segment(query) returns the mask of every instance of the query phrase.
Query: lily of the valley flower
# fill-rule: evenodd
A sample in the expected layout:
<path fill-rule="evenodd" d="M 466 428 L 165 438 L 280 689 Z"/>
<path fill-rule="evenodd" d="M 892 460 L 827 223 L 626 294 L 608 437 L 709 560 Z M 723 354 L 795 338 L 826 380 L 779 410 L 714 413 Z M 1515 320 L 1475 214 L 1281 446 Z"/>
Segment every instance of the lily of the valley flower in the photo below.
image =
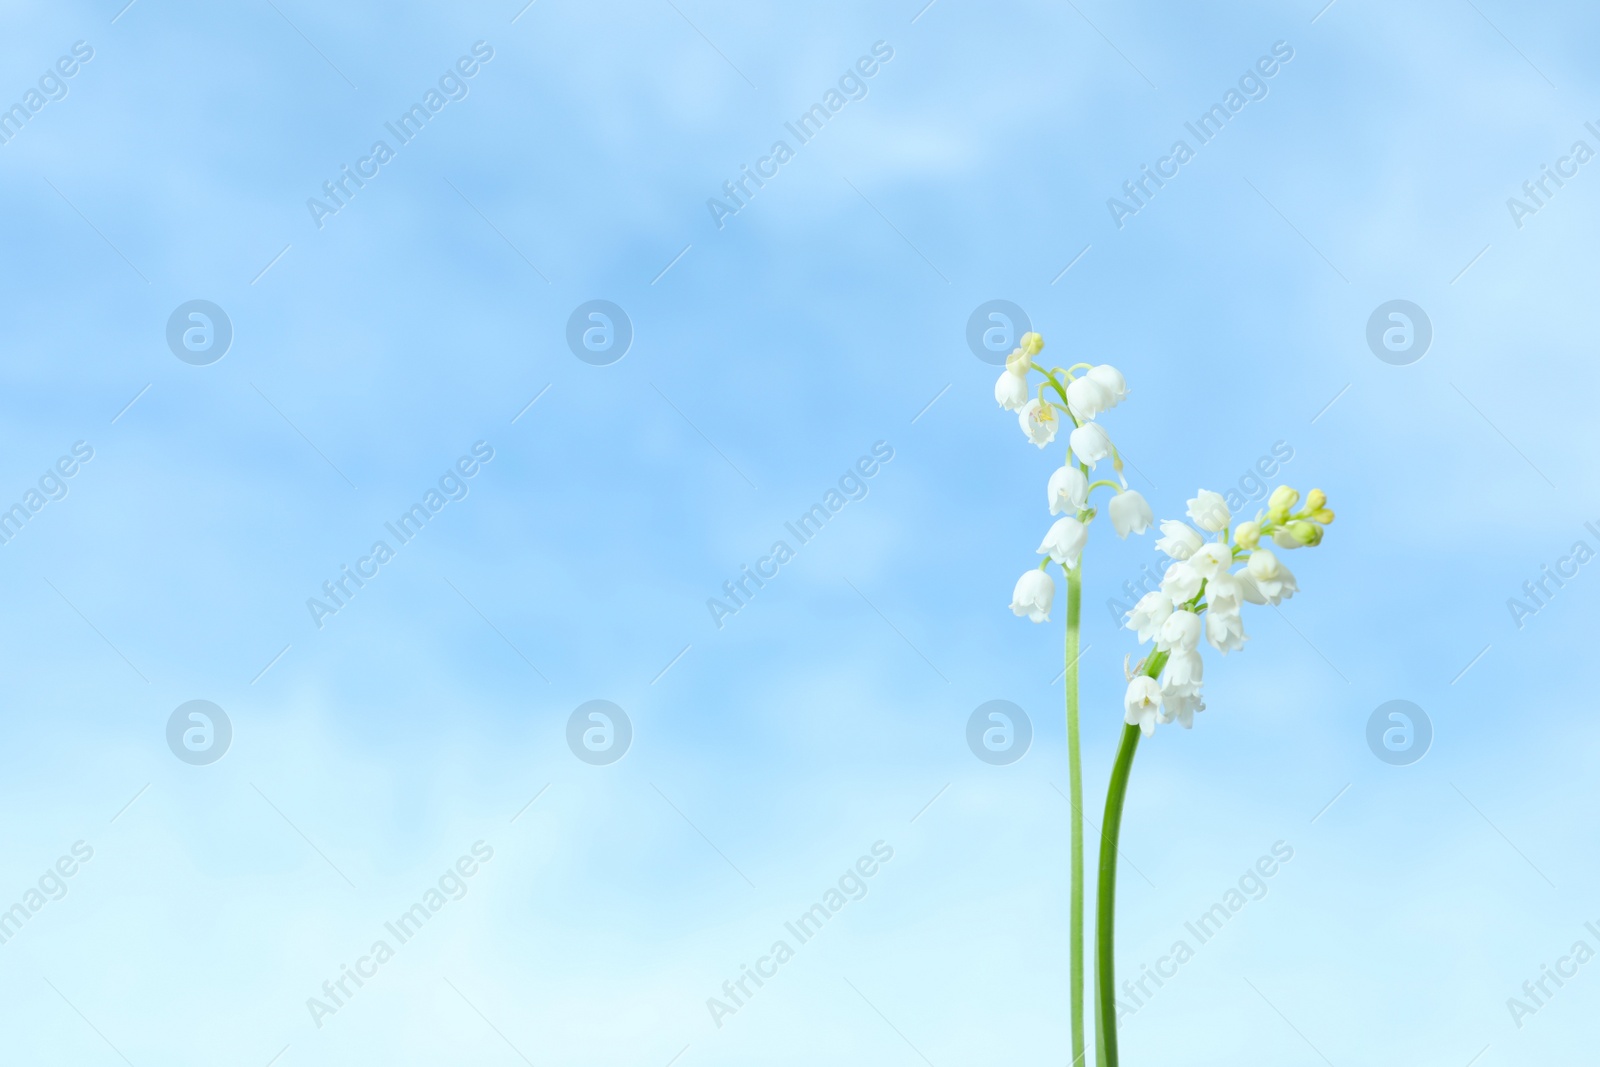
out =
<path fill-rule="evenodd" d="M 1251 555 L 1244 573 L 1241 577 L 1247 594 L 1253 590 L 1262 598 L 1260 602 L 1275 605 L 1293 596 L 1297 589 L 1297 583 L 1291 571 L 1277 559 L 1274 553 L 1265 548 L 1257 548 Z"/>
<path fill-rule="evenodd" d="M 1159 680 L 1164 689 L 1192 687 L 1197 691 L 1203 679 L 1203 660 L 1198 650 L 1180 650 L 1172 652 Z"/>
<path fill-rule="evenodd" d="M 1294 575 L 1264 543 L 1285 541 L 1298 548 L 1318 544 L 1333 516 L 1320 489 L 1309 491 L 1302 511 L 1294 511 L 1301 495 L 1290 487 L 1280 486 L 1270 497 L 1268 509 L 1234 527 L 1222 495 L 1204 489 L 1188 502 L 1188 517 L 1197 525 L 1219 536 L 1209 542 L 1187 524 L 1174 520 L 1163 521 L 1157 546 L 1174 560 L 1163 576 L 1160 589 L 1141 598 L 1127 614 L 1126 627 L 1136 632 L 1140 643 L 1154 642 L 1155 654 L 1167 656 L 1159 677 L 1159 723 L 1178 722 L 1189 728 L 1195 713 L 1205 708 L 1201 696 L 1203 669 L 1199 638 L 1223 654 L 1242 648 L 1247 640 L 1241 612 L 1244 603 L 1276 605 L 1298 591 Z"/>
<path fill-rule="evenodd" d="M 1026 377 L 1017 375 L 1008 370 L 1000 374 L 996 382 L 994 393 L 997 402 L 1004 410 L 1017 410 L 1027 403 L 1029 396 L 1029 385 Z"/>
<path fill-rule="evenodd" d="M 1024 573 L 1018 580 L 1014 588 L 1011 609 L 1016 616 L 1028 616 L 1030 620 L 1036 623 L 1048 621 L 1055 590 L 1055 582 L 1048 573 L 1036 568 Z"/>
<path fill-rule="evenodd" d="M 1059 416 L 1054 406 L 1041 402 L 1037 397 L 1026 402 L 1019 411 L 1019 424 L 1025 436 L 1040 449 L 1053 442 L 1060 424 Z"/>
<path fill-rule="evenodd" d="M 1186 524 L 1177 520 L 1165 520 L 1159 525 L 1163 536 L 1156 541 L 1155 547 L 1172 559 L 1180 561 L 1189 559 L 1204 543 L 1202 536 Z"/>
<path fill-rule="evenodd" d="M 1102 412 L 1111 408 L 1115 402 L 1112 392 L 1092 377 L 1086 376 L 1074 379 L 1066 385 L 1067 406 L 1078 420 L 1092 420 Z"/>
<path fill-rule="evenodd" d="M 1083 508 L 1088 498 L 1088 478 L 1078 467 L 1064 465 L 1056 470 L 1051 476 L 1047 485 L 1047 497 L 1050 513 L 1054 515 Z"/>
<path fill-rule="evenodd" d="M 1201 635 L 1202 623 L 1199 615 L 1187 610 L 1179 609 L 1172 612 L 1163 623 L 1156 646 L 1160 650 L 1189 652 L 1196 650 Z"/>
<path fill-rule="evenodd" d="M 1207 611 L 1204 617 L 1205 640 L 1224 655 L 1229 651 L 1241 648 L 1247 639 L 1244 633 L 1242 618 L 1237 611 L 1220 611 L 1213 609 Z"/>
<path fill-rule="evenodd" d="M 1128 396 L 1128 391 L 1124 377 L 1115 367 L 1102 364 L 1089 369 L 1086 376 L 1100 385 L 1110 394 L 1110 401 L 1106 408 L 1114 407 Z"/>
<path fill-rule="evenodd" d="M 1171 598 L 1162 591 L 1156 591 L 1147 594 L 1140 599 L 1129 613 L 1127 627 L 1136 631 L 1141 643 L 1153 640 L 1159 634 L 1164 623 L 1174 610 Z"/>
<path fill-rule="evenodd" d="M 1231 521 L 1231 514 L 1226 506 L 1224 497 L 1216 492 L 1202 489 L 1198 491 L 1197 496 L 1189 500 L 1187 512 L 1191 520 L 1203 530 L 1213 533 L 1219 533 L 1228 527 Z"/>
<path fill-rule="evenodd" d="M 1176 605 L 1189 601 L 1199 593 L 1203 580 L 1189 565 L 1187 561 L 1180 561 L 1170 565 L 1164 574 L 1160 588 L 1161 593 L 1166 596 Z"/>
<path fill-rule="evenodd" d="M 1251 599 L 1246 577 L 1222 571 L 1207 580 L 1206 597 L 1208 611 L 1220 613 L 1237 613 L 1242 603 Z M 1265 603 L 1264 600 L 1251 602 Z"/>
<path fill-rule="evenodd" d="M 1138 726 L 1146 738 L 1154 734 L 1161 703 L 1161 690 L 1156 680 L 1144 675 L 1138 675 L 1130 680 L 1125 696 L 1125 723 Z"/>
<path fill-rule="evenodd" d="M 1115 530 L 1119 537 L 1125 539 L 1129 533 L 1141 534 L 1153 523 L 1153 514 L 1149 505 L 1143 496 L 1134 490 L 1125 490 L 1113 497 L 1109 505 L 1110 516 Z"/>
<path fill-rule="evenodd" d="M 1159 720 L 1164 723 L 1176 721 L 1185 729 L 1192 729 L 1194 714 L 1205 708 L 1198 686 L 1177 686 L 1161 689 L 1162 707 Z"/>
<path fill-rule="evenodd" d="M 1114 450 L 1108 434 L 1096 423 L 1087 422 L 1072 431 L 1069 437 L 1069 444 L 1072 452 L 1084 463 L 1093 469 L 1097 462 L 1112 455 Z"/>
<path fill-rule="evenodd" d="M 1071 516 L 1064 516 L 1056 521 L 1047 532 L 1037 551 L 1050 557 L 1052 561 L 1069 569 L 1077 569 L 1081 552 L 1087 540 L 1088 532 L 1084 523 Z"/>
<path fill-rule="evenodd" d="M 1203 544 L 1184 564 L 1201 579 L 1208 580 L 1227 569 L 1233 562 L 1231 549 L 1226 543 L 1216 541 Z"/>

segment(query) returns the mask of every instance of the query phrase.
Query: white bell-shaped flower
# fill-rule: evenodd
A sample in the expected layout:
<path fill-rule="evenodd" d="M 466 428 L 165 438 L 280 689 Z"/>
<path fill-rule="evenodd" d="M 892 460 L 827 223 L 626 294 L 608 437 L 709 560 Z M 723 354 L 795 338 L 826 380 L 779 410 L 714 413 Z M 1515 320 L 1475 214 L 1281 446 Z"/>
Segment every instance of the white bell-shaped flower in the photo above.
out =
<path fill-rule="evenodd" d="M 1017 410 L 1027 403 L 1029 396 L 1029 387 L 1026 379 L 1006 371 L 1001 374 L 996 382 L 994 393 L 997 402 L 1004 410 Z"/>
<path fill-rule="evenodd" d="M 1201 489 L 1196 496 L 1187 502 L 1187 512 L 1191 520 L 1203 530 L 1213 533 L 1219 533 L 1230 525 L 1231 515 L 1222 495 L 1213 491 Z"/>
<path fill-rule="evenodd" d="M 1113 406 L 1115 402 L 1111 392 L 1093 378 L 1085 376 L 1074 379 L 1068 383 L 1065 390 L 1069 409 L 1076 418 L 1086 421 L 1094 419 L 1097 415 Z"/>
<path fill-rule="evenodd" d="M 1087 526 L 1073 516 L 1063 516 L 1049 528 L 1037 551 L 1050 557 L 1052 561 L 1069 569 L 1077 568 L 1081 552 L 1087 540 L 1088 533 Z"/>
<path fill-rule="evenodd" d="M 1127 619 L 1125 627 L 1137 633 L 1140 643 L 1150 641 L 1159 635 L 1162 626 L 1174 610 L 1172 599 L 1163 591 L 1154 591 L 1146 594 L 1138 601 L 1133 609 L 1126 613 Z"/>
<path fill-rule="evenodd" d="M 1163 623 L 1156 646 L 1160 650 L 1169 650 L 1175 652 L 1191 652 L 1197 649 L 1202 631 L 1201 615 L 1181 609 L 1172 612 Z"/>
<path fill-rule="evenodd" d="M 1125 722 L 1129 725 L 1138 726 L 1145 737 L 1153 735 L 1158 719 L 1161 701 L 1161 690 L 1156 681 L 1144 675 L 1139 675 L 1130 680 L 1125 696 Z"/>
<path fill-rule="evenodd" d="M 1124 377 L 1115 367 L 1103 364 L 1094 367 L 1087 372 L 1086 377 L 1102 386 L 1110 395 L 1110 403 L 1105 406 L 1107 410 L 1115 406 L 1127 397 L 1128 391 Z"/>
<path fill-rule="evenodd" d="M 1186 524 L 1177 520 L 1165 520 L 1159 525 L 1163 536 L 1156 541 L 1155 547 L 1174 560 L 1188 560 L 1205 542 L 1202 536 Z"/>
<path fill-rule="evenodd" d="M 1216 610 L 1212 607 L 1204 615 L 1205 638 L 1210 644 L 1224 654 L 1229 651 L 1242 648 L 1246 639 L 1241 618 L 1237 611 Z"/>
<path fill-rule="evenodd" d="M 1205 706 L 1198 686 L 1166 687 L 1160 691 L 1163 705 L 1159 721 L 1165 723 L 1178 722 L 1184 729 L 1191 729 L 1193 725 L 1193 717 L 1196 712 L 1203 711 Z"/>
<path fill-rule="evenodd" d="M 1199 593 L 1203 580 L 1187 561 L 1178 561 L 1170 565 L 1164 574 L 1161 584 L 1161 591 L 1174 605 L 1186 602 Z"/>
<path fill-rule="evenodd" d="M 1258 547 L 1251 555 L 1245 570 L 1239 575 L 1247 591 L 1253 588 L 1263 598 L 1264 602 L 1275 605 L 1291 597 L 1298 590 L 1294 575 L 1270 550 Z"/>
<path fill-rule="evenodd" d="M 1129 533 L 1141 534 L 1154 522 L 1152 510 L 1143 496 L 1135 490 L 1125 490 L 1113 497 L 1109 505 L 1109 514 L 1115 530 L 1119 537 L 1125 539 Z"/>
<path fill-rule="evenodd" d="M 1097 423 L 1087 422 L 1072 431 L 1069 438 L 1070 450 L 1084 463 L 1092 469 L 1098 461 L 1112 455 L 1114 450 L 1110 438 Z"/>
<path fill-rule="evenodd" d="M 1086 504 L 1088 496 L 1088 480 L 1086 475 L 1075 466 L 1064 465 L 1052 474 L 1047 485 L 1047 498 L 1051 515 L 1080 509 Z"/>
<path fill-rule="evenodd" d="M 1055 590 L 1054 579 L 1047 573 L 1036 568 L 1023 573 L 1015 585 L 1011 607 L 1016 616 L 1026 615 L 1035 623 L 1048 621 Z"/>
<path fill-rule="evenodd" d="M 1161 682 L 1163 689 L 1179 689 L 1191 687 L 1197 690 L 1203 679 L 1203 661 L 1199 652 L 1193 650 L 1185 651 L 1179 650 L 1171 653 L 1167 664 L 1162 673 Z"/>
<path fill-rule="evenodd" d="M 1019 426 L 1026 437 L 1038 447 L 1042 449 L 1054 440 L 1060 424 L 1059 416 L 1055 407 L 1041 402 L 1037 397 L 1026 402 L 1019 410 Z"/>
<path fill-rule="evenodd" d="M 1250 591 L 1246 582 L 1239 576 L 1222 570 L 1207 581 L 1206 592 L 1206 601 L 1208 612 L 1237 613 L 1244 601 L 1250 600 Z M 1264 600 L 1254 602 L 1264 603 Z"/>

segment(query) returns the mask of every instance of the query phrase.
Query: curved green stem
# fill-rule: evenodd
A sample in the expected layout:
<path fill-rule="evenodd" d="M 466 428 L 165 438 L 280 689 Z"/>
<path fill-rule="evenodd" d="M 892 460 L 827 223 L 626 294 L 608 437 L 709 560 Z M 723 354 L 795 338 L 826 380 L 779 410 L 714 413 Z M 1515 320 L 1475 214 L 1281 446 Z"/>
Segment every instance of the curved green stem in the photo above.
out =
<path fill-rule="evenodd" d="M 1118 1067 L 1117 1020 L 1114 972 L 1114 915 L 1116 870 L 1121 819 L 1134 756 L 1141 734 L 1139 727 L 1127 724 L 1124 729 L 1116 756 L 1109 785 L 1102 830 L 1096 901 L 1096 952 L 1095 1019 L 1097 1067 Z"/>
<path fill-rule="evenodd" d="M 1086 1051 L 1084 1028 L 1084 859 L 1083 846 L 1082 779 L 1079 720 L 1079 650 L 1082 561 L 1078 567 L 1067 573 L 1067 620 L 1064 650 L 1066 720 L 1069 766 L 1069 797 L 1071 812 L 1070 855 L 1071 888 L 1069 922 L 1071 1031 L 1073 1058 L 1071 1067 L 1084 1067 Z"/>
<path fill-rule="evenodd" d="M 1090 483 L 1087 488 L 1087 492 L 1090 493 L 1096 488 L 1101 487 L 1108 487 L 1117 490 L 1119 493 L 1124 491 L 1122 484 L 1118 481 L 1107 479 L 1100 479 Z"/>

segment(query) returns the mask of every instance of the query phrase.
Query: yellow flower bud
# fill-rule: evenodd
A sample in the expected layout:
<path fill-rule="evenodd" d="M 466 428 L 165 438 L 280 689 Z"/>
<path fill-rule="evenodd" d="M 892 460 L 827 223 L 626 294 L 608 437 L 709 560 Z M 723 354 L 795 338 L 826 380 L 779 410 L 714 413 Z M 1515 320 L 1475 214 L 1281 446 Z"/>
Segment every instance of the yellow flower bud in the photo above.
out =
<path fill-rule="evenodd" d="M 1280 485 L 1272 493 L 1269 499 L 1268 516 L 1273 523 L 1280 524 L 1285 521 L 1299 499 L 1299 492 L 1285 485 Z"/>
<path fill-rule="evenodd" d="M 1334 521 L 1335 513 L 1330 509 L 1324 507 L 1316 510 L 1309 515 L 1310 519 L 1315 522 L 1325 525 L 1329 524 Z"/>
<path fill-rule="evenodd" d="M 1235 541 L 1237 545 L 1250 549 L 1254 549 L 1260 541 L 1260 524 L 1255 521 L 1246 521 L 1238 526 L 1235 533 Z"/>
<path fill-rule="evenodd" d="M 1044 342 L 1041 335 L 1036 332 L 1028 332 L 1023 335 L 1020 342 L 1022 350 L 1030 357 L 1037 355 L 1044 348 Z"/>
<path fill-rule="evenodd" d="M 1306 499 L 1306 509 L 1313 512 L 1324 508 L 1326 503 L 1326 495 L 1322 490 L 1314 488 L 1308 492 Z"/>

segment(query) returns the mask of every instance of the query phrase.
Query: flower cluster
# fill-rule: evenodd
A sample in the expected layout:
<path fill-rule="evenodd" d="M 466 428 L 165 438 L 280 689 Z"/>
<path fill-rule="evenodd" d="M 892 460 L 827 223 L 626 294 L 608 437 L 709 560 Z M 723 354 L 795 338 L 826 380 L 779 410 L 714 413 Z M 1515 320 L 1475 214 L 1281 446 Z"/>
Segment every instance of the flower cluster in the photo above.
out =
<path fill-rule="evenodd" d="M 1096 417 L 1118 405 L 1129 394 L 1123 375 L 1111 365 L 1077 364 L 1069 368 L 1047 368 L 1034 361 L 1045 345 L 1039 334 L 1029 332 L 1008 358 L 994 389 L 995 399 L 1003 409 L 1015 411 L 1024 437 L 1041 449 L 1054 442 L 1064 416 L 1073 424 L 1063 465 L 1051 474 L 1046 487 L 1050 515 L 1061 515 L 1046 533 L 1037 550 L 1044 558 L 1036 569 L 1028 570 L 1015 585 L 1011 610 L 1036 622 L 1048 621 L 1056 584 L 1046 568 L 1053 561 L 1067 571 L 1076 571 L 1088 534 L 1088 525 L 1097 512 L 1088 502 L 1094 488 L 1107 487 L 1116 491 L 1107 508 L 1114 528 L 1120 537 L 1144 532 L 1154 520 L 1146 499 L 1127 487 L 1121 456 Z M 1110 459 L 1118 480 L 1090 480 L 1089 473 L 1105 459 Z M 1030 376 L 1035 371 L 1044 377 L 1034 390 Z"/>
<path fill-rule="evenodd" d="M 1178 520 L 1163 521 L 1157 547 L 1172 560 L 1159 589 L 1144 596 L 1128 614 L 1127 628 L 1136 631 L 1141 643 L 1154 641 L 1154 651 L 1130 675 L 1125 701 L 1125 721 L 1150 736 L 1158 722 L 1192 727 L 1194 713 L 1204 709 L 1201 693 L 1203 664 L 1198 647 L 1202 638 L 1223 654 L 1241 647 L 1246 639 L 1240 613 L 1243 602 L 1275 605 L 1297 592 L 1295 577 L 1263 540 L 1287 550 L 1320 544 L 1324 527 L 1335 519 L 1322 490 L 1312 489 L 1299 512 L 1300 494 L 1289 486 L 1279 486 L 1256 517 L 1231 528 L 1233 520 L 1221 494 L 1204 489 L 1188 502 L 1187 515 L 1193 526 Z"/>

